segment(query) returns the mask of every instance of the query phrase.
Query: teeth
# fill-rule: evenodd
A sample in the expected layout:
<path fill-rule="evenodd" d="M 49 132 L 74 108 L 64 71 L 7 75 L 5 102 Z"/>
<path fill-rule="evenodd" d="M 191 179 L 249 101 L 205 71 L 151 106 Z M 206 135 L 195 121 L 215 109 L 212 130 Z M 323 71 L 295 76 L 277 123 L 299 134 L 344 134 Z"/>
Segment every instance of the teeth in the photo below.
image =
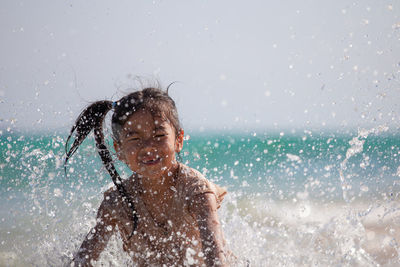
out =
<path fill-rule="evenodd" d="M 153 160 L 148 160 L 142 161 L 145 163 L 152 163 L 157 161 L 159 159 L 151 159 Z"/>

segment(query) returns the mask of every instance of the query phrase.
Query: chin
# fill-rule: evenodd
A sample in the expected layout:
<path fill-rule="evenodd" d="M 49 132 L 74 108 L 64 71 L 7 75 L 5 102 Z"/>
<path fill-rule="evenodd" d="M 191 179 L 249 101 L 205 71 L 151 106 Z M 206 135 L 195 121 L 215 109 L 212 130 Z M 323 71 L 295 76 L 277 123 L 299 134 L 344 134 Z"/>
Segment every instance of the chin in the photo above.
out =
<path fill-rule="evenodd" d="M 155 169 L 151 170 L 150 171 L 148 167 L 141 167 L 137 173 L 145 177 L 150 178 L 159 178 L 163 173 L 160 168 Z"/>

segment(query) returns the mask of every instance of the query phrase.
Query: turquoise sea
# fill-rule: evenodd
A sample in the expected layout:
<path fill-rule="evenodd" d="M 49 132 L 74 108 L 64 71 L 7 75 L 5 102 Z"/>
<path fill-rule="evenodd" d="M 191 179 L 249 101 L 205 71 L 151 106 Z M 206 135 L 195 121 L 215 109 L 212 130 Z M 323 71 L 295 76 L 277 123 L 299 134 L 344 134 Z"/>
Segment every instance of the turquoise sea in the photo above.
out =
<path fill-rule="evenodd" d="M 309 130 L 236 132 L 188 133 L 181 156 L 181 161 L 203 173 L 207 178 L 227 188 L 229 192 L 219 213 L 229 247 L 240 260 L 250 262 L 250 266 L 398 266 L 400 262 L 400 134 L 383 127 L 353 131 L 338 130 L 320 131 Z M 64 146 L 68 132 L 33 133 L 19 132 L 3 129 L 0 137 L 0 266 L 59 266 L 66 265 L 95 221 L 96 211 L 102 199 L 102 194 L 111 184 L 111 180 L 102 165 L 95 149 L 93 138 L 88 138 L 68 165 L 66 177 L 64 173 Z M 128 265 L 130 260 L 122 252 L 120 240 L 115 236 L 102 256 L 100 266 Z M 130 171 L 120 163 L 116 163 L 123 177 L 129 177 Z"/>

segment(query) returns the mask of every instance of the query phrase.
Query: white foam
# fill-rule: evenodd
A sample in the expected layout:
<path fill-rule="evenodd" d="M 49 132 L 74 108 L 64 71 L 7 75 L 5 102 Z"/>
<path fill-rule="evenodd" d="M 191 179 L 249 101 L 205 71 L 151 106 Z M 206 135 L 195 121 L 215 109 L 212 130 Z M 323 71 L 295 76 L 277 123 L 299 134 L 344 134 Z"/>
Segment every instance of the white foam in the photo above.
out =
<path fill-rule="evenodd" d="M 238 266 L 244 266 L 246 261 L 250 261 L 251 266 L 333 266 L 360 266 L 395 265 L 400 263 L 397 254 L 398 247 L 395 241 L 399 240 L 400 228 L 398 222 L 400 215 L 400 203 L 395 201 L 386 201 L 373 199 L 350 203 L 343 202 L 323 203 L 311 199 L 303 192 L 302 197 L 290 200 L 279 201 L 263 196 L 241 196 L 230 193 L 225 199 L 219 213 L 228 246 L 238 259 Z M 54 209 L 55 216 L 49 216 L 45 213 L 35 215 L 19 213 L 17 228 L 13 228 L 12 223 L 6 231 L 11 232 L 3 241 L 13 245 L 18 250 L 2 250 L 0 254 L 0 266 L 24 266 L 28 265 L 47 266 L 60 266 L 67 265 L 94 223 L 97 210 L 101 197 L 93 198 L 89 195 L 90 202 L 79 203 L 79 196 L 75 195 L 73 203 L 58 203 L 58 209 Z M 123 266 L 132 265 L 129 255 L 123 252 L 121 237 L 117 235 L 112 238 L 97 264 L 99 266 Z M 42 213 L 47 209 L 42 205 Z"/>

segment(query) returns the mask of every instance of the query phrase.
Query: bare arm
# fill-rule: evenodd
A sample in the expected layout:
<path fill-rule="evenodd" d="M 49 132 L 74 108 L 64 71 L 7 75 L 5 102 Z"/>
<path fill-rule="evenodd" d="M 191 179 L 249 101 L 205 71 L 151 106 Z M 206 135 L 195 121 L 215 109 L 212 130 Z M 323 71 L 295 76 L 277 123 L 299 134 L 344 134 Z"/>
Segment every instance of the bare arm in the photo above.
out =
<path fill-rule="evenodd" d="M 104 249 L 115 228 L 114 220 L 112 220 L 112 215 L 106 207 L 108 205 L 103 201 L 98 211 L 96 222 L 96 226 L 88 233 L 80 248 L 76 254 L 73 260 L 75 266 L 92 266 L 91 260 L 97 260 Z"/>
<path fill-rule="evenodd" d="M 224 242 L 222 230 L 219 221 L 217 211 L 217 204 L 215 196 L 211 193 L 203 193 L 205 194 L 200 194 L 194 197 L 192 204 L 190 208 L 190 211 L 195 214 L 198 224 L 202 241 L 202 247 L 206 262 L 206 266 L 227 266 L 225 259 L 224 250 Z"/>

